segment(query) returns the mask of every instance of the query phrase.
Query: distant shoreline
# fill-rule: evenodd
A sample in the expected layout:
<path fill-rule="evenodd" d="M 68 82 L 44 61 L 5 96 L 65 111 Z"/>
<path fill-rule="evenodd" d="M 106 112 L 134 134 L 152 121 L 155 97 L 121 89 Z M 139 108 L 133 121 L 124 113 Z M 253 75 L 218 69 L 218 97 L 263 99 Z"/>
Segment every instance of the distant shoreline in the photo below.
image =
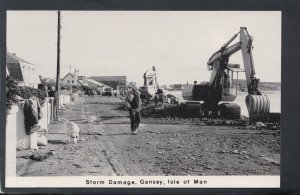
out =
<path fill-rule="evenodd" d="M 281 91 L 281 83 L 279 82 L 259 82 L 258 87 L 259 90 L 262 91 Z M 247 85 L 245 80 L 238 80 L 237 84 L 238 86 L 238 91 L 247 92 Z M 171 89 L 167 89 L 167 91 L 179 91 L 183 90 L 178 87 L 186 85 L 184 84 L 173 84 L 173 85 L 177 85 L 177 87 Z M 172 85 L 168 85 L 171 86 L 173 86 Z M 164 86 L 166 86 L 165 84 Z M 235 81 L 234 82 L 235 84 Z"/>

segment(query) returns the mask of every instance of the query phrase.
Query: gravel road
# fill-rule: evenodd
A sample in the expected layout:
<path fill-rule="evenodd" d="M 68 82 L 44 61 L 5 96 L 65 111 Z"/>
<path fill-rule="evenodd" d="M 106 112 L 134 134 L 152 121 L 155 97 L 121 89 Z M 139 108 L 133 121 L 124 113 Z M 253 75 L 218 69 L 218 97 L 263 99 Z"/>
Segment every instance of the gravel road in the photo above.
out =
<path fill-rule="evenodd" d="M 21 176 L 77 176 L 92 175 L 96 176 L 123 175 L 138 176 L 149 175 L 280 175 L 280 135 L 273 130 L 260 130 L 249 127 L 233 126 L 214 126 L 203 123 L 192 124 L 185 120 L 178 119 L 176 123 L 172 120 L 164 118 L 143 118 L 137 135 L 130 135 L 129 112 L 117 109 L 123 101 L 118 98 L 96 96 L 91 98 L 85 97 L 80 98 L 75 104 L 67 106 L 66 110 L 61 112 L 62 116 L 78 124 L 81 130 L 79 144 L 67 143 L 65 137 L 63 123 L 57 122 L 50 125 L 48 137 L 48 145 L 42 147 L 37 151 L 17 151 L 17 174 Z M 48 154 L 44 160 L 37 159 L 27 160 L 32 153 L 43 154 Z M 87 121 L 94 118 L 92 122 Z"/>

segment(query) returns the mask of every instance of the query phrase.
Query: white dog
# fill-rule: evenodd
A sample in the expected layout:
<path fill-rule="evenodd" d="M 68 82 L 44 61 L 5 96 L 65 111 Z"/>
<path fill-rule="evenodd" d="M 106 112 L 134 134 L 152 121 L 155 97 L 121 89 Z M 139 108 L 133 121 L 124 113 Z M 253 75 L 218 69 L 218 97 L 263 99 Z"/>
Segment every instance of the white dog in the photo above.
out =
<path fill-rule="evenodd" d="M 66 119 L 61 117 L 59 117 L 59 120 L 63 121 L 65 125 L 65 132 L 69 142 L 72 142 L 73 141 L 76 145 L 79 138 L 80 129 L 78 125 L 77 124 Z"/>

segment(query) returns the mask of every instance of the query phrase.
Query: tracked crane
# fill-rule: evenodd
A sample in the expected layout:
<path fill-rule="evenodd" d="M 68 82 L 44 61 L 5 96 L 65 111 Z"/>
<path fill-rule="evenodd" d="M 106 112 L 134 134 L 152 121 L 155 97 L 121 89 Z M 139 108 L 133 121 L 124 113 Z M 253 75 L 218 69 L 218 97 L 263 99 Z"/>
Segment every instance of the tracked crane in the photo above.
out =
<path fill-rule="evenodd" d="M 259 79 L 255 77 L 255 70 L 252 53 L 253 45 L 252 47 L 253 38 L 249 34 L 246 27 L 240 27 L 240 31 L 236 34 L 217 51 L 210 57 L 207 63 L 208 68 L 211 72 L 211 77 L 209 82 L 203 82 L 197 85 L 188 85 L 184 86 L 182 95 L 185 100 L 194 101 L 202 101 L 201 108 L 201 112 L 204 114 L 221 115 L 221 117 L 234 118 L 240 118 L 240 106 L 235 103 L 231 103 L 237 97 L 237 90 L 238 72 L 245 72 L 248 94 L 245 100 L 249 115 L 250 121 L 266 120 L 269 115 L 270 103 L 268 96 L 261 93 L 258 88 Z M 240 68 L 240 64 L 233 64 L 229 63 L 229 57 L 241 49 L 243 60 L 244 70 Z M 240 40 L 236 43 L 230 46 L 229 46 L 238 36 L 239 34 Z M 234 85 L 233 78 L 235 73 L 237 76 Z"/>

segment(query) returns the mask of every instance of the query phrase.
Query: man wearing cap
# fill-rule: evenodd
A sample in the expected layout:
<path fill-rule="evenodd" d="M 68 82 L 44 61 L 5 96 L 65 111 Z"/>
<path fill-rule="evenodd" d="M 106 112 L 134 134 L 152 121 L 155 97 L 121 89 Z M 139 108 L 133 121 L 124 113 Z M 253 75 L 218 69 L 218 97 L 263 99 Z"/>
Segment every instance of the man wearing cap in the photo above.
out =
<path fill-rule="evenodd" d="M 141 118 L 141 112 L 140 114 L 141 105 L 140 96 L 137 88 L 135 84 L 135 83 L 130 82 L 127 87 L 128 89 L 128 93 L 125 99 L 125 104 L 128 110 L 129 110 L 131 125 L 131 130 L 132 134 L 136 134 L 137 133 L 137 129 L 139 125 Z"/>

